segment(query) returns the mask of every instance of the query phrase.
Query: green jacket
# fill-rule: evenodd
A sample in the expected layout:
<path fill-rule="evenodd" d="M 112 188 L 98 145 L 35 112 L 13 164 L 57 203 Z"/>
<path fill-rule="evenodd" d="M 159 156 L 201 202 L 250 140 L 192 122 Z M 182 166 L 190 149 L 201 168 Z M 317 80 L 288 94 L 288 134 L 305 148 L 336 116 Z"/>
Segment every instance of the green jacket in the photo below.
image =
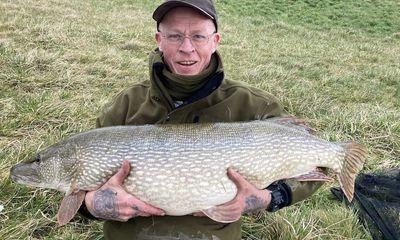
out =
<path fill-rule="evenodd" d="M 96 121 L 97 127 L 102 127 L 118 125 L 138 125 L 145 124 L 207 122 L 223 122 L 246 121 L 285 115 L 282 105 L 278 102 L 276 98 L 262 90 L 231 80 L 224 79 L 219 88 L 208 96 L 198 101 L 176 109 L 171 108 L 172 103 L 168 103 L 162 96 L 162 93 L 148 81 L 142 82 L 124 90 L 117 95 L 110 104 L 105 107 Z M 292 190 L 292 204 L 302 200 L 311 195 L 321 184 L 316 182 L 306 182 L 286 181 Z"/>
<path fill-rule="evenodd" d="M 218 88 L 206 97 L 194 102 L 178 108 L 173 107 L 174 103 L 165 98 L 163 93 L 149 81 L 144 81 L 124 90 L 116 96 L 112 102 L 104 108 L 102 114 L 97 120 L 97 127 L 102 127 L 116 125 L 129 125 L 173 123 L 212 122 L 223 122 L 246 121 L 266 118 L 276 116 L 280 116 L 285 112 L 275 97 L 261 90 L 243 84 L 238 82 L 225 79 Z"/>
<path fill-rule="evenodd" d="M 264 119 L 271 117 L 287 115 L 282 106 L 276 98 L 270 94 L 257 88 L 235 81 L 224 79 L 224 75 L 221 60 L 215 77 L 216 81 L 221 81 L 220 85 L 208 95 L 198 100 L 178 108 L 174 108 L 174 103 L 157 81 L 155 67 L 151 65 L 153 59 L 150 59 L 150 79 L 134 85 L 120 92 L 103 110 L 101 114 L 96 121 L 97 127 L 101 127 L 117 125 L 132 125 L 174 123 L 211 122 L 225 122 L 244 121 Z M 292 204 L 302 200 L 311 195 L 322 184 L 317 182 L 307 182 L 285 181 L 291 187 L 292 193 Z"/>
<path fill-rule="evenodd" d="M 216 84 L 206 91 L 210 91 L 205 96 L 176 108 L 174 102 L 160 83 L 159 79 L 156 75 L 160 72 L 157 64 L 150 64 L 150 79 L 134 85 L 120 92 L 103 110 L 96 122 L 97 127 L 102 127 L 118 125 L 130 125 L 153 124 L 176 123 L 213 122 L 225 122 L 244 121 L 264 119 L 271 117 L 287 115 L 282 106 L 276 98 L 267 92 L 240 82 L 224 79 L 224 74 L 222 68 L 222 64 L 220 61 L 220 65 L 212 81 Z M 304 199 L 312 194 L 321 184 L 313 182 L 299 182 L 285 180 L 286 184 L 290 187 L 292 191 L 291 204 Z M 105 234 L 110 233 L 127 225 L 128 224 L 113 222 L 107 222 L 105 226 Z M 237 224 L 233 229 L 241 226 Z M 135 221 L 129 224 L 137 224 Z M 225 239 L 234 239 L 228 237 Z M 154 62 L 151 58 L 150 62 Z"/>

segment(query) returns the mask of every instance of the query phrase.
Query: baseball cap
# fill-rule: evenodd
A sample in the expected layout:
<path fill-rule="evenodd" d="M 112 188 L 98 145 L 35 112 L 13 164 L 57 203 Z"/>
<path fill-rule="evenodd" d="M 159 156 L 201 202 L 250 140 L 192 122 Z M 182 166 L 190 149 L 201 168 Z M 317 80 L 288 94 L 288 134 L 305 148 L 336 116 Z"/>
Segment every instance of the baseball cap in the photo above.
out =
<path fill-rule="evenodd" d="M 216 28 L 216 31 L 218 31 L 218 19 L 216 10 L 214 5 L 214 1 L 212 0 L 165 0 L 162 4 L 158 6 L 154 12 L 152 17 L 157 23 L 157 28 L 165 15 L 169 11 L 174 8 L 179 7 L 189 7 L 194 9 L 200 12 L 209 18 L 212 19 Z"/>

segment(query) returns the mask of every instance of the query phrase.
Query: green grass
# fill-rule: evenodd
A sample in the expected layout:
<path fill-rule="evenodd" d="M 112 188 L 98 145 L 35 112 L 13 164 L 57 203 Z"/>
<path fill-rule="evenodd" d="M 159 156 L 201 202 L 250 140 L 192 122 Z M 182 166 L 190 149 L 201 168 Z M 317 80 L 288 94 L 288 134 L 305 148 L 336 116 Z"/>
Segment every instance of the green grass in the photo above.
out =
<path fill-rule="evenodd" d="M 397 1 L 386 0 L 380 1 L 372 1 L 364 0 L 354 1 L 346 0 L 342 1 L 330 0 L 309 0 L 295 1 L 281 0 L 239 1 L 220 0 L 220 10 L 230 15 L 236 17 L 250 17 L 252 22 L 255 26 L 262 25 L 270 21 L 282 21 L 290 24 L 307 26 L 312 29 L 323 30 L 330 30 L 339 27 L 349 33 L 354 33 L 358 32 L 371 34 L 379 37 L 386 35 L 398 34 L 400 30 L 400 3 Z"/>
<path fill-rule="evenodd" d="M 155 47 L 154 38 L 155 26 L 150 16 L 157 3 L 153 1 L 123 0 L 112 1 L 20 0 L 11 1 L 0 0 L 0 204 L 5 208 L 0 214 L 0 239 L 101 239 L 101 223 L 89 221 L 77 217 L 76 221 L 64 227 L 56 227 L 56 214 L 62 195 L 50 190 L 37 190 L 14 184 L 9 180 L 9 170 L 12 165 L 31 157 L 38 150 L 77 132 L 92 128 L 100 108 L 116 93 L 135 82 L 148 78 L 147 55 Z M 368 157 L 364 171 L 375 172 L 388 168 L 400 167 L 400 6 L 398 1 L 306 1 L 256 1 L 252 0 L 236 1 L 217 0 L 222 41 L 219 49 L 223 57 L 227 78 L 248 82 L 270 92 L 279 98 L 290 113 L 306 119 L 321 137 L 333 141 L 357 140 L 368 148 Z M 243 231 L 245 239 L 370 239 L 368 231 L 364 229 L 353 212 L 332 197 L 328 188 L 338 183 L 329 183 L 304 202 L 275 213 L 246 217 Z"/>

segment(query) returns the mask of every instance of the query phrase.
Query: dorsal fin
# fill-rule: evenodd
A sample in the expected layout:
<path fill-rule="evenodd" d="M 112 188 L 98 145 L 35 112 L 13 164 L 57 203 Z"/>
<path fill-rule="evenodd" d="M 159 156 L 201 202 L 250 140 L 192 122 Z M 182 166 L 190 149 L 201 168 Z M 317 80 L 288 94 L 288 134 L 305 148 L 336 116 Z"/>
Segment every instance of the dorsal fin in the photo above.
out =
<path fill-rule="evenodd" d="M 301 119 L 294 116 L 287 116 L 283 117 L 275 117 L 266 119 L 266 121 L 270 121 L 278 124 L 281 125 L 288 127 L 313 135 L 315 135 L 316 131 L 316 130 L 311 128 L 307 126 L 304 120 L 305 119 Z"/>

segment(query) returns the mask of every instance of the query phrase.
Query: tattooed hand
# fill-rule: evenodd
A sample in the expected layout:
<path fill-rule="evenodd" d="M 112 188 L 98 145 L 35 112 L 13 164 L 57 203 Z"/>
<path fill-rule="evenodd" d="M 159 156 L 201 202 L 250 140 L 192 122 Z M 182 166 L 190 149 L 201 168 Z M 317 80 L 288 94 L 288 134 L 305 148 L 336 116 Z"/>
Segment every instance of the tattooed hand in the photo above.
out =
<path fill-rule="evenodd" d="M 86 193 L 85 204 L 92 215 L 98 218 L 125 222 L 131 218 L 139 216 L 146 216 L 157 215 L 161 216 L 165 214 L 162 210 L 145 203 L 128 193 L 123 185 L 124 179 L 129 175 L 130 169 L 129 161 L 124 161 L 122 166 L 116 174 L 112 177 L 98 190 Z"/>
<path fill-rule="evenodd" d="M 235 183 L 238 190 L 236 195 L 234 199 L 224 204 L 213 207 L 212 211 L 217 212 L 225 218 L 230 219 L 238 219 L 242 214 L 249 213 L 254 213 L 267 208 L 270 203 L 271 199 L 271 193 L 267 190 L 262 190 L 258 189 L 250 183 L 243 178 L 240 174 L 233 170 L 234 169 L 228 168 L 228 177 Z M 195 213 L 194 216 L 204 216 L 204 214 L 200 213 Z"/>

